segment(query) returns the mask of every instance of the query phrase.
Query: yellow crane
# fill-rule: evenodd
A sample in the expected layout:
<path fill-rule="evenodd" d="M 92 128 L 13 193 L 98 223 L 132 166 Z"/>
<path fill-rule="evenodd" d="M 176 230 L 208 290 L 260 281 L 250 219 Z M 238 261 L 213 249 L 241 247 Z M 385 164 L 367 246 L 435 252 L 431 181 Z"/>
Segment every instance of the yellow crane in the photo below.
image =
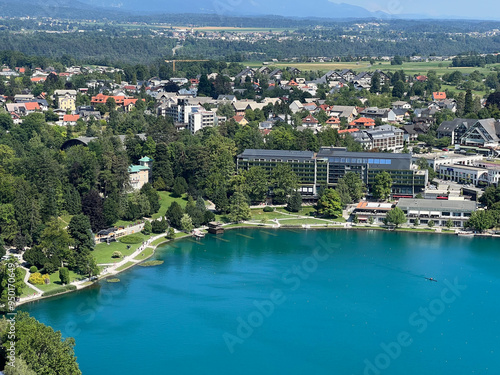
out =
<path fill-rule="evenodd" d="M 173 63 L 173 72 L 177 71 L 176 70 L 176 62 L 205 62 L 210 60 L 165 60 L 166 63 Z"/>

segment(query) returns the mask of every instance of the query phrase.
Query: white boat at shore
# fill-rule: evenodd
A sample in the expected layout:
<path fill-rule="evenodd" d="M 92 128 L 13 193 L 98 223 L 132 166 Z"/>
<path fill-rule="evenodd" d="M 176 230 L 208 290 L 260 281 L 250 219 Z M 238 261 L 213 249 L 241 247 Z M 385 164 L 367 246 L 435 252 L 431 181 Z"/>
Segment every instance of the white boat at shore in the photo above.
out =
<path fill-rule="evenodd" d="M 472 232 L 459 231 L 455 233 L 459 236 L 466 237 L 474 237 L 475 234 Z"/>

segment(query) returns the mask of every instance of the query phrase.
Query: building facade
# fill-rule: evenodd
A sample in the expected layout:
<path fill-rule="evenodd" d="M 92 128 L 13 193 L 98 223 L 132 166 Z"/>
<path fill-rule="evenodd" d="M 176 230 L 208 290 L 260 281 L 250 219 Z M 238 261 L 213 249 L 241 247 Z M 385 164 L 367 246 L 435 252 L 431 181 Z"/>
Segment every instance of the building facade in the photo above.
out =
<path fill-rule="evenodd" d="M 428 224 L 431 219 L 434 222 L 436 226 L 445 226 L 449 219 L 452 221 L 454 227 L 464 227 L 465 222 L 469 219 L 473 212 L 477 210 L 477 203 L 473 201 L 457 200 L 440 200 L 418 199 L 406 199 L 404 198 L 399 200 L 397 205 L 406 215 L 408 220 L 407 224 L 413 224 L 418 217 L 420 224 Z"/>
<path fill-rule="evenodd" d="M 412 196 L 424 190 L 428 180 L 428 172 L 424 170 L 418 170 L 413 167 L 411 161 L 411 155 L 407 154 L 379 153 L 349 152 L 344 148 L 328 148 L 324 147 L 316 154 L 309 151 L 294 151 L 247 149 L 237 157 L 237 164 L 238 170 L 246 170 L 254 166 L 258 166 L 270 172 L 278 165 L 282 163 L 288 164 L 300 179 L 301 186 L 300 191 L 303 196 L 316 196 L 319 188 L 324 186 L 335 187 L 348 171 L 358 174 L 367 187 L 371 188 L 375 182 L 376 175 L 386 170 L 393 180 L 392 193 L 396 195 L 405 195 Z"/>

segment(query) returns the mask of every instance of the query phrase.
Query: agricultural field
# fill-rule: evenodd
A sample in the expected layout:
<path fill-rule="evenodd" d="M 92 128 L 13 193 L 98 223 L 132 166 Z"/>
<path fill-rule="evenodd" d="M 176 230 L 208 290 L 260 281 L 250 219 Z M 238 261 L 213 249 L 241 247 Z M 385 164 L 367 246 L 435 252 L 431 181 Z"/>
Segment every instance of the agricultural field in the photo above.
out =
<path fill-rule="evenodd" d="M 477 67 L 450 67 L 452 61 L 434 62 L 404 62 L 403 65 L 391 65 L 390 62 L 377 62 L 373 65 L 366 61 L 362 62 L 337 62 L 315 63 L 282 63 L 280 62 L 271 64 L 272 67 L 281 68 L 294 67 L 303 70 L 321 71 L 326 72 L 332 70 L 352 69 L 357 72 L 364 71 L 373 71 L 379 69 L 383 71 L 395 71 L 403 69 L 407 74 L 418 75 L 426 75 L 429 70 L 435 70 L 439 76 L 446 73 L 450 73 L 457 70 L 465 74 L 470 73 L 477 70 L 485 75 L 496 67 L 500 69 L 500 64 L 490 64 L 483 68 Z M 252 61 L 242 62 L 243 65 L 251 67 L 258 67 L 262 66 L 262 62 Z"/>

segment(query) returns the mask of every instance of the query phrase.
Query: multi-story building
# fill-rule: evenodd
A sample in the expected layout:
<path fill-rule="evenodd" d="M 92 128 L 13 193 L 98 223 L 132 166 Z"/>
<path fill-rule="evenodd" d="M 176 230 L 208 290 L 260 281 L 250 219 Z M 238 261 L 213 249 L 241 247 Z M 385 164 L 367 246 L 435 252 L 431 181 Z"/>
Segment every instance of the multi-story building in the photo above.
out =
<path fill-rule="evenodd" d="M 217 117 L 215 112 L 209 111 L 204 110 L 203 107 L 196 107 L 198 108 L 193 108 L 188 117 L 188 124 L 187 128 L 191 131 L 192 134 L 196 133 L 197 131 L 207 127 L 212 127 L 217 125 Z"/>
<path fill-rule="evenodd" d="M 418 170 L 412 166 L 410 154 L 348 152 L 345 148 L 321 148 L 317 154 L 307 151 L 260 150 L 248 149 L 237 157 L 238 170 L 246 170 L 253 166 L 259 166 L 270 172 L 280 163 L 285 163 L 289 165 L 299 178 L 301 183 L 301 193 L 305 196 L 315 196 L 321 186 L 335 187 L 341 178 L 349 171 L 357 173 L 369 189 L 375 182 L 375 176 L 385 170 L 389 173 L 393 181 L 392 191 L 394 195 L 403 195 L 412 196 L 422 191 L 428 183 L 428 172 L 424 170 Z"/>
<path fill-rule="evenodd" d="M 396 127 L 389 125 L 383 125 L 370 130 L 363 130 L 359 132 L 353 133 L 354 140 L 361 144 L 366 149 L 393 150 L 403 149 L 404 144 L 404 131 Z"/>
<path fill-rule="evenodd" d="M 483 186 L 490 185 L 498 186 L 500 175 L 500 165 L 497 165 L 480 161 L 473 166 L 456 164 L 452 165 L 443 165 L 439 166 L 439 176 L 444 179 L 464 184 L 470 184 Z"/>
<path fill-rule="evenodd" d="M 140 190 L 143 186 L 145 184 L 151 181 L 152 173 L 152 164 L 153 160 L 146 156 L 139 160 L 140 165 L 133 165 L 129 166 L 129 181 L 130 185 L 133 190 Z"/>
<path fill-rule="evenodd" d="M 430 220 L 434 221 L 436 226 L 445 226 L 449 219 L 452 221 L 454 227 L 463 227 L 465 222 L 469 219 L 473 212 L 477 210 L 477 203 L 473 201 L 457 200 L 441 200 L 419 199 L 411 199 L 401 198 L 397 205 L 407 215 L 408 223 L 413 224 L 416 218 L 419 218 L 420 224 L 427 224 Z"/>
<path fill-rule="evenodd" d="M 321 159 L 327 162 L 328 186 L 335 186 L 342 177 L 349 171 L 357 173 L 369 189 L 375 182 L 376 175 L 384 171 L 388 172 L 393 180 L 392 193 L 396 195 L 407 195 L 412 196 L 423 190 L 428 182 L 428 172 L 423 170 L 419 170 L 412 166 L 411 158 L 410 154 L 383 153 L 365 152 L 349 152 L 344 148 L 322 147 L 316 157 L 317 160 Z"/>

